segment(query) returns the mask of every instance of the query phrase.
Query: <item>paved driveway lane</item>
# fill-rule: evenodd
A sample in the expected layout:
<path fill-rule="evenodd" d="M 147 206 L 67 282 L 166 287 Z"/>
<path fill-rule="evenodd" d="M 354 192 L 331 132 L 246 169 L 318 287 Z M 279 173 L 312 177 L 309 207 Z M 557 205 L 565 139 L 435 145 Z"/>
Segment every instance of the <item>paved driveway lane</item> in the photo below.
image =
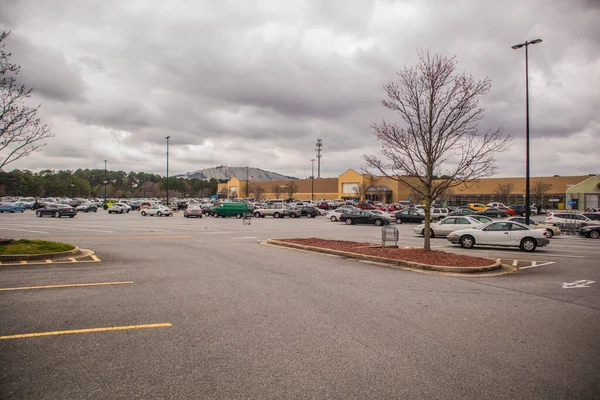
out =
<path fill-rule="evenodd" d="M 143 220 L 131 214 L 118 222 L 97 222 L 101 230 L 114 230 L 119 234 L 71 235 L 73 243 L 96 250 L 102 263 L 40 271 L 35 268 L 1 270 L 11 284 L 58 282 L 68 277 L 76 281 L 131 280 L 134 285 L 10 295 L 0 292 L 0 311 L 10 319 L 11 331 L 82 325 L 123 325 L 131 323 L 168 322 L 174 326 L 163 329 L 96 333 L 0 341 L 2 398 L 107 398 L 111 397 L 232 398 L 297 398 L 301 397 L 370 398 L 597 398 L 600 345 L 597 339 L 600 328 L 599 301 L 583 288 L 549 296 L 553 281 L 571 277 L 573 272 L 595 273 L 594 266 L 582 259 L 572 266 L 559 263 L 497 278 L 457 278 L 402 271 L 346 259 L 259 245 L 255 241 L 272 237 L 321 237 L 379 241 L 379 228 L 348 226 L 317 220 L 253 220 L 251 227 L 243 227 L 240 220 L 203 219 L 195 226 L 174 218 Z M 115 230 L 128 220 L 138 228 L 171 230 L 166 234 Z M 423 240 L 410 235 L 412 225 L 405 231 L 406 241 L 420 245 Z M 562 300 L 562 296 L 581 296 L 582 301 Z M 100 221 L 100 213 L 89 218 Z M 52 235 L 65 235 L 57 229 Z"/>

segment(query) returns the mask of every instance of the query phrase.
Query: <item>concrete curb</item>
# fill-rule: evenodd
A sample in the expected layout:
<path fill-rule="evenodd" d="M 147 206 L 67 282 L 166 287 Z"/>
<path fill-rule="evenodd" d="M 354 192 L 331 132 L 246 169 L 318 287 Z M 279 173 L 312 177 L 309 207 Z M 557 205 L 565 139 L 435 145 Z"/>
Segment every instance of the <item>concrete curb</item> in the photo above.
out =
<path fill-rule="evenodd" d="M 68 258 L 78 256 L 82 254 L 86 254 L 90 250 L 83 250 L 75 246 L 75 249 L 68 251 L 52 253 L 36 254 L 26 255 L 28 254 L 14 255 L 0 255 L 0 262 L 21 261 L 44 260 L 54 260 L 64 258 Z"/>
<path fill-rule="evenodd" d="M 279 241 L 274 239 L 268 239 L 265 243 L 277 246 L 295 248 L 315 252 L 338 255 L 345 257 L 378 262 L 387 264 L 393 266 L 397 266 L 415 269 L 451 273 L 478 273 L 494 271 L 501 269 L 502 265 L 499 259 L 495 260 L 494 264 L 482 267 L 460 267 L 438 266 L 401 260 L 397 260 L 380 257 L 347 252 L 336 250 L 321 248 Z"/>

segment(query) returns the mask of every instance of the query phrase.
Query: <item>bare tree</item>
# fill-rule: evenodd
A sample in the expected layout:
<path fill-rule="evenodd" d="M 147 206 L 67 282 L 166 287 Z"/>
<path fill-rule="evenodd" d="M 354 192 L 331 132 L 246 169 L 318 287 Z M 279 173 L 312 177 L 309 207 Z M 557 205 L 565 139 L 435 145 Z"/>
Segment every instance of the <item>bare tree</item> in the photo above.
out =
<path fill-rule="evenodd" d="M 511 136 L 505 136 L 500 128 L 494 129 L 490 128 L 483 132 L 478 131 L 478 124 L 485 113 L 478 100 L 492 88 L 489 78 L 477 82 L 471 74 L 458 73 L 456 68 L 457 62 L 455 57 L 449 58 L 439 55 L 432 56 L 428 53 L 419 53 L 419 60 L 414 67 L 406 67 L 398 73 L 398 82 L 392 81 L 383 86 L 388 98 L 382 101 L 383 106 L 397 114 L 403 124 L 385 122 L 372 125 L 376 137 L 382 142 L 381 151 L 382 158 L 372 155 L 362 155 L 368 168 L 374 168 L 387 177 L 402 182 L 425 199 L 425 209 L 424 250 L 430 251 L 430 206 L 435 199 L 450 188 L 473 183 L 476 179 L 493 175 L 496 171 L 494 154 L 507 149 L 511 140 Z M 435 176 L 444 176 L 438 180 Z"/>
<path fill-rule="evenodd" d="M 289 198 L 293 198 L 294 194 L 298 192 L 298 186 L 294 181 L 290 180 L 287 185 L 286 190 L 287 188 L 287 193 L 289 196 Z"/>
<path fill-rule="evenodd" d="M 261 186 L 257 184 L 253 184 L 252 186 L 251 184 L 251 191 L 255 196 L 256 201 L 259 201 L 266 190 Z"/>
<path fill-rule="evenodd" d="M 282 193 L 283 193 L 283 188 L 280 186 L 282 185 L 275 184 L 274 186 L 273 184 L 272 190 L 271 188 L 273 194 L 274 194 L 276 199 L 278 199 L 280 198 Z"/>
<path fill-rule="evenodd" d="M 15 78 L 21 67 L 10 63 L 11 53 L 4 52 L 5 42 L 10 32 L 1 32 L 0 37 L 0 170 L 6 165 L 19 159 L 28 156 L 45 145 L 44 141 L 53 136 L 50 126 L 42 124 L 41 120 L 37 115 L 40 106 L 33 108 L 27 106 L 25 102 L 31 95 L 32 89 L 28 89 L 23 85 L 18 85 Z"/>
<path fill-rule="evenodd" d="M 514 186 L 511 182 L 506 184 L 501 184 L 497 185 L 493 192 L 495 194 L 499 197 L 499 201 L 503 201 L 508 204 L 508 198 L 510 194 L 514 191 Z"/>
<path fill-rule="evenodd" d="M 367 192 L 366 191 L 369 186 L 364 182 L 362 183 L 357 184 L 354 188 L 354 193 L 357 198 L 359 202 L 364 202 L 366 199 Z"/>
<path fill-rule="evenodd" d="M 543 205 L 543 199 L 546 194 L 552 189 L 552 184 L 542 181 L 534 181 L 533 183 L 532 181 L 532 186 L 531 190 L 533 194 L 536 203 Z"/>

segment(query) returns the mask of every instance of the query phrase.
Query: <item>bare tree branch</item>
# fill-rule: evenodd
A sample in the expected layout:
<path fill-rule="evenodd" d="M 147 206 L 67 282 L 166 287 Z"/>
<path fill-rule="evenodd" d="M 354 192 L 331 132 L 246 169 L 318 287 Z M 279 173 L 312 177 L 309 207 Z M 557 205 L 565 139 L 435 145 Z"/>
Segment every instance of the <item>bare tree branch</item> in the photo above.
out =
<path fill-rule="evenodd" d="M 29 155 L 45 146 L 45 140 L 54 136 L 50 126 L 43 124 L 37 114 L 40 106 L 32 108 L 25 105 L 25 100 L 30 97 L 32 90 L 16 84 L 16 77 L 20 68 L 10 62 L 11 53 L 4 52 L 5 42 L 10 33 L 3 31 L 0 35 L 0 170 L 6 165 Z"/>
<path fill-rule="evenodd" d="M 419 53 L 419 59 L 415 66 L 403 68 L 397 75 L 397 81 L 387 83 L 383 88 L 387 97 L 381 104 L 398 115 L 400 122 L 384 122 L 371 125 L 376 138 L 382 142 L 380 155 L 362 155 L 368 169 L 375 170 L 380 174 L 403 183 L 411 189 L 415 196 L 425 199 L 426 220 L 424 250 L 430 250 L 429 226 L 430 206 L 437 199 L 452 191 L 454 187 L 473 184 L 480 178 L 491 176 L 497 171 L 494 155 L 508 148 L 512 139 L 499 128 L 480 131 L 478 125 L 486 112 L 478 101 L 491 89 L 491 81 L 487 78 L 479 81 L 469 74 L 457 72 L 457 59 L 427 53 Z"/>

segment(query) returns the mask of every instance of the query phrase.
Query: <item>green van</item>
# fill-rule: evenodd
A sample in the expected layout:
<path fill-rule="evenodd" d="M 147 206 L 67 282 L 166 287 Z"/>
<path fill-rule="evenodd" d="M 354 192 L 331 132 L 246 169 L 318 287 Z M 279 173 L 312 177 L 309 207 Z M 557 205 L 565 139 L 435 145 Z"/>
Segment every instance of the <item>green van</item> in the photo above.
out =
<path fill-rule="evenodd" d="M 246 214 L 252 215 L 253 210 L 253 206 L 246 203 L 234 202 L 228 202 L 226 203 L 222 203 L 216 206 L 212 209 L 213 217 L 217 218 L 219 217 L 236 216 L 236 218 L 242 218 Z"/>

